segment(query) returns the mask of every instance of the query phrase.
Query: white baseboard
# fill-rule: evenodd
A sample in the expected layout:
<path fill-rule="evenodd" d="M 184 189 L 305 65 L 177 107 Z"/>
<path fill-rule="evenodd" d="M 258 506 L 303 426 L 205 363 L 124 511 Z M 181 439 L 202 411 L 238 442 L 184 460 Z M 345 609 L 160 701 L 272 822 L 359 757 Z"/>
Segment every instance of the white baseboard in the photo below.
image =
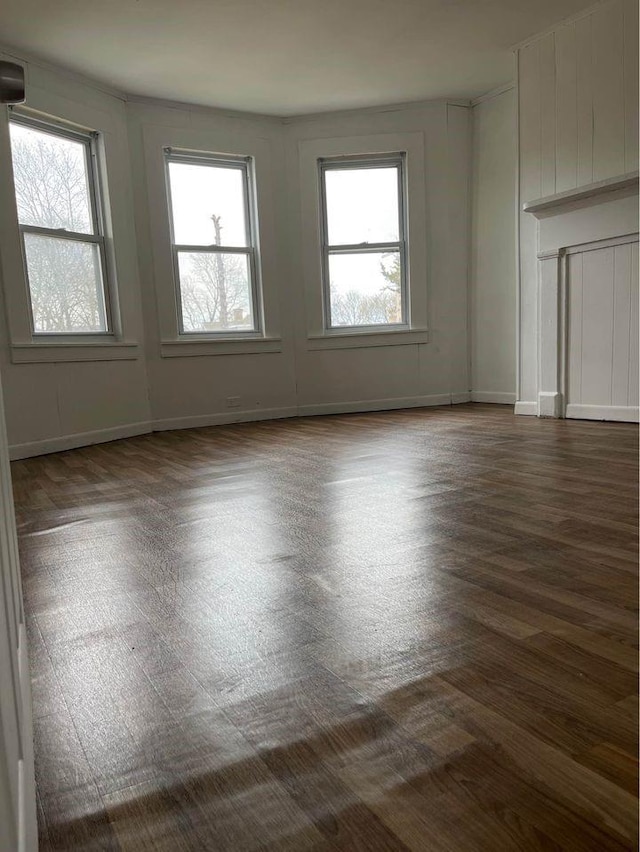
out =
<path fill-rule="evenodd" d="M 462 404 L 472 402 L 470 390 L 465 392 L 453 393 L 451 395 L 451 404 Z"/>
<path fill-rule="evenodd" d="M 514 405 L 516 402 L 516 394 L 509 392 L 479 391 L 471 391 L 471 402 L 497 404 Z"/>
<path fill-rule="evenodd" d="M 151 423 L 152 431 L 164 431 L 185 429 L 219 425 L 275 419 L 283 419 L 297 416 L 298 411 L 296 407 L 244 410 L 202 415 L 191 416 L 156 420 Z"/>
<path fill-rule="evenodd" d="M 32 442 L 10 445 L 9 454 L 11 460 L 17 460 L 45 454 L 53 453 L 106 442 L 153 432 L 153 423 L 146 421 L 99 430 L 62 436 Z"/>
<path fill-rule="evenodd" d="M 13 445 L 9 448 L 11 461 L 72 449 L 158 431 L 166 431 L 267 420 L 330 414 L 350 413 L 408 408 L 442 406 L 470 402 L 470 393 L 464 392 L 377 400 L 365 400 L 353 402 L 319 404 L 266 409 L 245 410 L 165 419 L 137 423 L 72 435 L 63 436 L 26 443 Z"/>
<path fill-rule="evenodd" d="M 610 421 L 639 422 L 639 408 L 630 406 L 613 406 L 593 405 L 567 404 L 566 408 L 565 417 L 573 419 L 605 420 Z"/>
<path fill-rule="evenodd" d="M 353 402 L 317 404 L 302 405 L 297 408 L 298 416 L 309 416 L 335 414 L 352 413 L 422 407 L 445 406 L 469 401 L 469 394 L 449 394 L 440 394 L 377 400 L 365 400 Z"/>
<path fill-rule="evenodd" d="M 544 392 L 542 391 L 538 393 L 538 413 L 540 417 L 559 418 L 563 417 L 563 396 L 558 392 Z"/>
<path fill-rule="evenodd" d="M 536 402 L 530 401 L 515 401 L 514 414 L 519 415 L 537 416 L 538 412 L 538 406 Z"/>

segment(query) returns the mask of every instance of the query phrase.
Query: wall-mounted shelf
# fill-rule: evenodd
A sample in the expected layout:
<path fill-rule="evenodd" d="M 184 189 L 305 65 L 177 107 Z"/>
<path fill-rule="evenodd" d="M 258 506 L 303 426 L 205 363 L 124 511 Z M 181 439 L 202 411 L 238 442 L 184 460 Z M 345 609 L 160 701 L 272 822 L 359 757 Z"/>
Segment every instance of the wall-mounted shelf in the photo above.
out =
<path fill-rule="evenodd" d="M 629 173 L 610 178 L 559 193 L 523 203 L 522 208 L 523 212 L 530 213 L 535 215 L 549 213 L 555 208 L 596 198 L 605 194 L 627 190 L 631 193 L 638 190 L 638 183 L 639 171 Z"/>

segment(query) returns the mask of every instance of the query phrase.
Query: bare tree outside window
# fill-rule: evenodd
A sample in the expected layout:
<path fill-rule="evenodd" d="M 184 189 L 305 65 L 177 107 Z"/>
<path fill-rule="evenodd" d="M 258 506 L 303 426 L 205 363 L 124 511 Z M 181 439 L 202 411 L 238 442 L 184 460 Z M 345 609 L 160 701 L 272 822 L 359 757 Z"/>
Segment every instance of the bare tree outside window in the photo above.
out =
<path fill-rule="evenodd" d="M 252 323 L 248 263 L 245 255 L 202 252 L 180 252 L 178 256 L 183 322 L 184 329 L 190 331 L 210 331 L 247 328 L 252 329 Z M 222 217 L 212 213 L 211 218 L 213 226 L 215 245 L 221 245 Z"/>
<path fill-rule="evenodd" d="M 406 320 L 403 260 L 406 252 L 403 207 L 403 178 L 404 158 L 401 153 L 368 157 L 351 157 L 323 160 L 320 164 L 322 190 L 323 272 L 328 326 L 334 328 L 404 325 Z"/>
<path fill-rule="evenodd" d="M 55 129 L 44 129 L 13 119 L 10 124 L 13 170 L 19 223 L 22 234 L 31 305 L 34 333 L 98 333 L 107 331 L 102 264 L 102 238 L 98 233 L 92 201 L 90 182 L 93 178 L 88 162 L 90 151 L 90 137 L 71 138 L 64 132 L 56 133 Z"/>
<path fill-rule="evenodd" d="M 399 255 L 395 253 L 383 258 L 380 262 L 379 273 L 387 282 L 376 292 L 368 294 L 360 290 L 352 289 L 343 294 L 339 292 L 332 294 L 331 309 L 332 323 L 337 326 L 347 326 L 390 325 L 402 322 L 401 274 Z"/>
<path fill-rule="evenodd" d="M 168 166 L 175 265 L 179 292 L 183 333 L 210 333 L 236 331 L 254 331 L 256 327 L 253 304 L 252 259 L 253 247 L 250 243 L 251 232 L 246 201 L 248 189 L 248 164 L 246 160 L 220 160 L 214 157 L 199 156 L 195 159 L 187 155 L 171 153 L 168 158 Z"/>

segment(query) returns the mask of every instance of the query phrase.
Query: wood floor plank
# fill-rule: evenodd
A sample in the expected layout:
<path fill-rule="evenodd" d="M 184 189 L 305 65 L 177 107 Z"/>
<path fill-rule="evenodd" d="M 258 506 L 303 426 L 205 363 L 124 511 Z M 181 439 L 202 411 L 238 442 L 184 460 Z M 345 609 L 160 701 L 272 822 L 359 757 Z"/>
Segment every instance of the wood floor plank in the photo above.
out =
<path fill-rule="evenodd" d="M 632 424 L 516 418 L 508 406 L 471 405 L 273 421 L 153 434 L 16 462 L 12 466 L 31 660 L 41 846 L 47 852 L 192 852 L 371 852 L 376 849 L 418 852 L 618 852 L 637 848 L 638 640 L 638 429 Z"/>

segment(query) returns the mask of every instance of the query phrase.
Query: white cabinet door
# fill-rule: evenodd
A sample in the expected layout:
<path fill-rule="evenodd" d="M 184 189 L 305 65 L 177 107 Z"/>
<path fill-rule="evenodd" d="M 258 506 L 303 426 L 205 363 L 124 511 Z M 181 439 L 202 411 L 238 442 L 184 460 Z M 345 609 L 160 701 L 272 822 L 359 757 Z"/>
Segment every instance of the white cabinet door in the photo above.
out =
<path fill-rule="evenodd" d="M 15 526 L 15 521 L 2 399 L 0 387 L 0 852 L 36 852 L 38 846 L 33 755 L 32 717 L 25 623 L 22 599 Z"/>

